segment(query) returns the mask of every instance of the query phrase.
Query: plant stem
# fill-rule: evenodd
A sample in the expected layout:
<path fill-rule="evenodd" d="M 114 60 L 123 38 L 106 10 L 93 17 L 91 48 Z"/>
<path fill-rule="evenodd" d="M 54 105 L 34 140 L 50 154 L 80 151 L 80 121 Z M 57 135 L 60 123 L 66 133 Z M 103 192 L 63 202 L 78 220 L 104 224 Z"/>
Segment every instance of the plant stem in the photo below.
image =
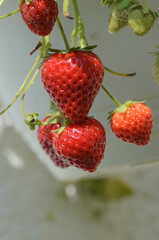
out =
<path fill-rule="evenodd" d="M 29 89 L 34 82 L 35 78 L 37 75 L 40 69 L 40 67 L 39 67 L 34 74 L 32 78 L 24 92 L 21 99 L 21 106 L 22 112 L 25 117 L 27 116 L 24 110 L 23 103 L 24 98 Z"/>
<path fill-rule="evenodd" d="M 68 40 L 67 39 L 63 28 L 60 20 L 58 16 L 57 20 L 57 24 L 61 33 L 63 39 L 65 44 L 66 50 L 68 51 L 70 47 L 69 46 Z"/>
<path fill-rule="evenodd" d="M 64 0 L 63 3 L 63 13 L 64 17 L 69 17 L 69 10 L 70 0 Z"/>
<path fill-rule="evenodd" d="M 12 106 L 19 96 L 22 91 L 23 91 L 25 86 L 34 70 L 39 62 L 41 57 L 40 54 L 35 61 L 34 65 L 33 66 L 27 76 L 19 90 L 15 95 L 14 99 L 12 101 L 5 109 L 0 112 L 0 116 L 1 115 L 5 112 Z"/>
<path fill-rule="evenodd" d="M 0 16 L 0 19 L 2 19 L 10 16 L 15 14 L 20 11 L 19 7 L 18 9 L 12 12 L 2 16 Z"/>
<path fill-rule="evenodd" d="M 86 47 L 87 45 L 88 47 L 88 43 L 85 36 L 85 31 L 81 16 L 80 17 L 79 7 L 78 9 L 77 1 L 75 0 L 71 0 L 72 2 L 73 9 L 75 18 L 75 25 L 74 29 L 72 33 L 72 42 L 71 47 L 74 47 L 77 35 L 78 33 L 79 37 L 79 42 L 82 48 Z"/>
<path fill-rule="evenodd" d="M 113 101 L 114 102 L 120 107 L 122 104 L 117 101 L 106 88 L 104 85 L 101 86 L 102 88 Z"/>
<path fill-rule="evenodd" d="M 115 75 L 122 77 L 126 77 L 135 76 L 136 75 L 136 71 L 135 73 L 119 73 L 112 70 L 105 66 L 104 65 L 104 69 L 108 72 Z"/>
<path fill-rule="evenodd" d="M 2 4 L 3 4 L 4 0 L 0 0 L 0 8 Z"/>

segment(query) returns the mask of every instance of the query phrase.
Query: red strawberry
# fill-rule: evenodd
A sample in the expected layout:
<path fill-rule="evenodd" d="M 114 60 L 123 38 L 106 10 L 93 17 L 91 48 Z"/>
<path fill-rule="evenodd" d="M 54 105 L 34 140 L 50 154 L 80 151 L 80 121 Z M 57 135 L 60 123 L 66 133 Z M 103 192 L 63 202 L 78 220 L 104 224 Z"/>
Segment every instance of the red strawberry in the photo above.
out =
<path fill-rule="evenodd" d="M 58 6 L 55 0 L 33 0 L 27 5 L 25 1 L 26 0 L 23 0 L 20 6 L 20 9 L 21 15 L 24 21 L 27 25 L 30 30 L 36 34 L 40 35 L 41 36 L 45 36 L 49 34 L 51 32 L 54 25 L 56 21 L 58 14 Z"/>
<path fill-rule="evenodd" d="M 63 132 L 54 136 L 54 144 L 53 142 L 55 152 L 59 157 L 61 159 L 70 165 L 74 166 L 81 169 L 85 171 L 92 172 L 96 171 L 97 168 L 104 156 L 105 145 L 106 143 L 106 138 L 105 131 L 103 127 L 100 122 L 99 122 L 95 119 L 88 117 L 86 119 L 79 123 L 71 123 L 67 125 Z"/>
<path fill-rule="evenodd" d="M 133 143 L 137 145 L 145 145 L 149 143 L 151 137 L 151 133 L 153 125 L 153 122 L 152 113 L 150 109 L 146 104 L 129 101 L 125 103 L 125 107 L 126 107 L 124 111 L 122 111 L 123 106 L 116 109 L 114 114 L 112 115 L 111 122 L 111 127 L 113 132 L 117 137 L 126 142 Z"/>
<path fill-rule="evenodd" d="M 59 158 L 55 153 L 53 147 L 53 143 L 54 137 L 56 134 L 56 132 L 51 132 L 51 131 L 56 129 L 60 127 L 60 124 L 58 123 L 56 124 L 50 124 L 39 127 L 38 130 L 37 134 L 39 142 L 43 149 L 50 157 L 50 158 L 56 166 L 63 168 L 65 168 L 69 167 L 69 165 Z M 47 117 L 42 121 L 44 122 L 46 121 L 48 117 Z"/>
<path fill-rule="evenodd" d="M 42 70 L 42 81 L 46 90 L 49 94 L 51 98 L 61 110 L 65 117 L 73 122 L 79 122 L 84 119 L 87 115 L 93 103 L 94 99 L 98 92 L 102 83 L 104 75 L 104 71 L 102 63 L 98 56 L 91 52 L 78 51 L 74 51 L 63 54 L 61 53 L 56 53 L 52 55 L 47 59 L 43 65 Z"/>

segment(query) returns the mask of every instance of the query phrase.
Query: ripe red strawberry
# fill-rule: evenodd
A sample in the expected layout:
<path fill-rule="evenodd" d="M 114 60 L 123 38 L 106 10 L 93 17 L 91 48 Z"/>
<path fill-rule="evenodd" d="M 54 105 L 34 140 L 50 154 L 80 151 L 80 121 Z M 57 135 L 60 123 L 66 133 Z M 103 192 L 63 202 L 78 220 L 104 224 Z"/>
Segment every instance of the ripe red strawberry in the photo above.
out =
<path fill-rule="evenodd" d="M 70 165 L 81 169 L 85 171 L 92 172 L 96 171 L 97 168 L 104 156 L 105 145 L 106 143 L 106 138 L 105 131 L 103 127 L 100 122 L 95 119 L 88 117 L 86 119 L 79 123 L 72 123 L 68 124 L 62 133 L 58 134 L 55 135 L 54 140 L 54 144 L 53 142 L 55 152 L 59 157 L 61 159 Z"/>
<path fill-rule="evenodd" d="M 60 124 L 58 123 L 56 124 L 50 124 L 42 126 L 39 127 L 38 130 L 37 134 L 39 142 L 43 149 L 50 157 L 50 158 L 55 165 L 62 168 L 66 168 L 70 166 L 69 165 L 59 158 L 55 153 L 53 147 L 54 136 L 56 135 L 56 132 L 51 132 L 51 131 L 56 129 L 59 128 Z M 48 117 L 47 117 L 42 121 L 44 122 L 46 121 Z"/>
<path fill-rule="evenodd" d="M 145 145 L 149 143 L 151 137 L 151 133 L 153 125 L 153 121 L 151 109 L 146 105 L 147 104 L 128 101 L 129 102 L 126 102 L 124 106 L 126 107 L 124 111 L 122 111 L 123 106 L 116 109 L 112 116 L 111 121 L 111 127 L 113 132 L 117 137 L 126 142 L 133 143 L 137 145 Z"/>
<path fill-rule="evenodd" d="M 23 0 L 20 6 L 20 9 L 21 15 L 24 21 L 27 25 L 30 30 L 36 34 L 40 35 L 41 36 L 45 36 L 49 34 L 51 32 L 54 25 L 56 21 L 58 14 L 58 6 L 55 0 L 33 0 L 27 5 L 25 1 L 26 0 Z"/>
<path fill-rule="evenodd" d="M 93 103 L 94 99 L 98 92 L 102 83 L 104 75 L 104 69 L 101 61 L 98 56 L 91 52 L 79 51 L 74 51 L 63 54 L 61 53 L 56 53 L 52 55 L 47 59 L 43 65 L 42 70 L 42 81 L 46 90 L 49 94 L 51 98 L 61 110 L 65 117 L 73 122 L 79 122 L 87 116 L 90 109 Z"/>

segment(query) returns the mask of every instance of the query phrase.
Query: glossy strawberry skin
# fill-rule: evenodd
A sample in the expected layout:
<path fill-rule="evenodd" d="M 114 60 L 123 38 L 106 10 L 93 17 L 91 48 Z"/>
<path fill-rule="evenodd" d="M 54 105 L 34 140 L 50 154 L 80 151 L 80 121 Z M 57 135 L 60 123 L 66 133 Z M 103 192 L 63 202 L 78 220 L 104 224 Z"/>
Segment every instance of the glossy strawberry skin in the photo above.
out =
<path fill-rule="evenodd" d="M 128 107 L 125 113 L 116 112 L 114 113 L 111 119 L 111 128 L 113 132 L 117 137 L 126 142 L 133 143 L 137 145 L 144 145 L 148 144 L 151 138 L 151 133 L 153 125 L 153 118 L 152 113 L 150 109 L 146 104 L 142 103 L 135 103 Z"/>
<path fill-rule="evenodd" d="M 53 147 L 54 136 L 56 135 L 56 132 L 51 132 L 51 131 L 56 129 L 59 128 L 60 124 L 56 123 L 58 124 L 50 124 L 42 126 L 39 127 L 37 132 L 37 136 L 40 144 L 42 148 L 50 157 L 50 158 L 55 165 L 62 168 L 66 168 L 70 166 L 69 165 L 59 158 L 55 153 Z M 44 122 L 46 121 L 48 117 L 47 117 L 42 121 Z"/>
<path fill-rule="evenodd" d="M 43 65 L 42 70 L 42 80 L 44 87 L 48 93 L 50 97 L 56 104 L 60 109 L 66 118 L 74 122 L 79 122 L 83 120 L 87 116 L 89 111 L 98 92 L 102 83 L 104 75 L 104 69 L 101 61 L 98 56 L 91 52 L 77 51 L 69 52 L 65 54 L 60 53 L 56 53 L 50 56 Z"/>
<path fill-rule="evenodd" d="M 20 6 L 20 9 L 21 15 L 24 21 L 27 25 L 30 30 L 34 33 L 41 36 L 45 36 L 49 34 L 52 30 L 55 23 L 57 19 L 58 13 L 58 6 L 55 0 L 33 0 L 27 5 L 25 1 L 26 0 L 23 0 L 23 1 Z"/>
<path fill-rule="evenodd" d="M 62 159 L 71 166 L 74 166 L 81 169 L 85 171 L 92 172 L 96 171 L 97 168 L 104 156 L 105 147 L 106 143 L 106 136 L 105 131 L 103 127 L 100 122 L 99 122 L 95 119 L 88 117 L 85 120 L 79 123 L 70 123 L 61 134 L 55 136 L 53 146 L 54 144 L 54 150 L 61 160 Z"/>

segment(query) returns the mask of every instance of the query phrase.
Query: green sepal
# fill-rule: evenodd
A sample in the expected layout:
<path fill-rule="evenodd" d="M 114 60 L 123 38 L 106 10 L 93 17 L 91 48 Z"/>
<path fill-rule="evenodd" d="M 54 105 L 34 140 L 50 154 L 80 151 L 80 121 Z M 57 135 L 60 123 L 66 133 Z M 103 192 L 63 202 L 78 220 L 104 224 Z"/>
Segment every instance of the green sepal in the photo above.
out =
<path fill-rule="evenodd" d="M 57 134 L 58 134 L 62 133 L 66 127 L 67 126 L 62 126 L 58 129 Z"/>
<path fill-rule="evenodd" d="M 132 7 L 137 6 L 137 4 L 136 0 L 120 0 L 119 4 L 118 5 L 118 9 L 120 10 L 125 8 L 129 8 Z"/>
<path fill-rule="evenodd" d="M 159 50 L 158 51 L 150 52 L 149 53 L 149 54 L 153 54 L 154 56 L 158 56 L 159 54 Z M 159 46 L 157 46 L 155 47 L 159 49 L 159 47 Z"/>
<path fill-rule="evenodd" d="M 56 132 L 57 134 L 61 134 L 65 129 L 67 125 L 71 123 L 71 121 L 67 119 L 66 118 L 62 124 L 62 126 L 55 130 L 52 130 L 52 132 Z"/>
<path fill-rule="evenodd" d="M 127 110 L 127 108 L 131 106 L 132 104 L 137 103 L 144 103 L 145 101 L 146 100 L 140 101 L 129 100 L 127 101 L 123 104 L 114 110 L 109 112 L 108 113 L 108 119 L 107 117 L 108 123 L 110 123 L 112 116 L 115 112 L 125 113 Z"/>
<path fill-rule="evenodd" d="M 56 112 L 52 114 L 48 114 L 49 118 L 43 123 L 43 125 L 54 124 L 61 122 L 65 121 L 64 120 L 62 113 L 59 111 Z"/>
<path fill-rule="evenodd" d="M 51 100 L 50 101 L 50 110 L 51 112 L 55 112 L 59 111 L 59 109 L 55 103 Z"/>
<path fill-rule="evenodd" d="M 71 48 L 68 50 L 64 49 L 66 50 L 57 49 L 49 48 L 49 52 L 52 52 L 51 53 L 51 54 L 49 53 L 49 56 L 52 55 L 53 52 L 54 53 L 60 53 L 64 54 L 69 52 L 78 51 L 86 51 L 87 52 L 92 51 L 98 46 L 96 45 L 90 45 L 92 46 L 88 46 L 83 48 L 79 47 L 75 47 Z"/>
<path fill-rule="evenodd" d="M 101 3 L 102 6 L 108 5 L 109 8 L 112 4 L 113 4 L 115 0 L 102 0 Z"/>
<path fill-rule="evenodd" d="M 151 12 L 155 18 L 158 18 L 158 13 L 155 11 L 151 10 L 151 8 L 143 3 L 144 4 L 137 3 L 132 4 L 129 8 L 131 10 L 132 10 L 138 7 L 142 10 L 143 14 L 149 14 L 147 13 Z"/>
<path fill-rule="evenodd" d="M 28 5 L 29 5 L 32 0 L 25 0 L 27 6 Z"/>
<path fill-rule="evenodd" d="M 132 104 L 137 103 L 143 103 L 146 101 L 137 101 L 129 100 L 127 101 L 119 107 L 117 108 L 116 108 L 114 112 L 118 112 L 122 113 L 126 112 L 127 108 L 131 106 Z"/>

